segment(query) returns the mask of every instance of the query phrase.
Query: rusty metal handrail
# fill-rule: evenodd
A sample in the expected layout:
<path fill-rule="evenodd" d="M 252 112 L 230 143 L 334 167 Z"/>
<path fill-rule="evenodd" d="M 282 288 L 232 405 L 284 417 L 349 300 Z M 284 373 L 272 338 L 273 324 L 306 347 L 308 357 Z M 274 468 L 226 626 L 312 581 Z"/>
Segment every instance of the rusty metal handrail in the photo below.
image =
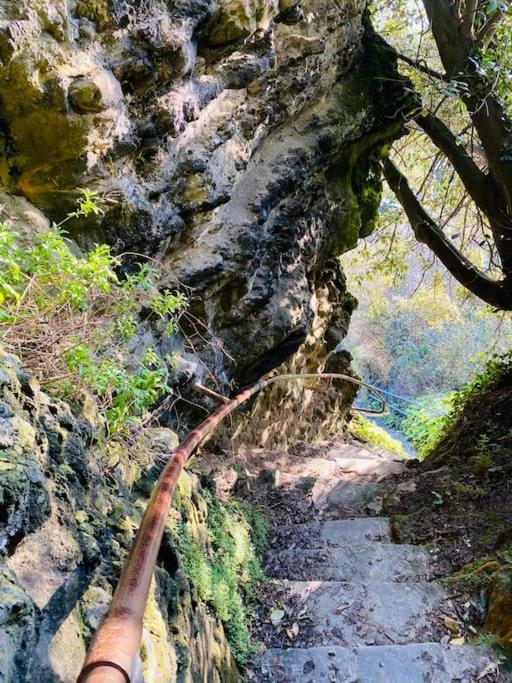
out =
<path fill-rule="evenodd" d="M 143 518 L 123 568 L 109 608 L 102 620 L 88 649 L 84 664 L 78 678 L 78 683 L 131 683 L 137 664 L 142 638 L 144 612 L 151 581 L 162 539 L 172 497 L 183 467 L 197 446 L 222 420 L 239 406 L 262 389 L 276 382 L 316 378 L 341 379 L 370 389 L 381 401 L 382 409 L 374 412 L 383 413 L 386 408 L 385 400 L 376 388 L 350 376 L 338 373 L 309 373 L 280 375 L 261 380 L 218 407 L 215 411 L 187 436 L 167 463 L 154 488 Z"/>

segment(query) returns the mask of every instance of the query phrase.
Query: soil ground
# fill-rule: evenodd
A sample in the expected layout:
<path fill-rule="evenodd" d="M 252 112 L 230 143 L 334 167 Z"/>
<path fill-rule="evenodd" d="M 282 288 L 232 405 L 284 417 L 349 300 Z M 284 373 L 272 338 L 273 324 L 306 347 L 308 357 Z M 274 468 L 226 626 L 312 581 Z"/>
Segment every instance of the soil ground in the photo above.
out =
<path fill-rule="evenodd" d="M 218 456 L 201 458 L 201 468 L 213 477 L 220 497 L 235 496 L 246 500 L 262 513 L 269 526 L 270 550 L 266 558 L 266 573 L 278 579 L 262 583 L 253 604 L 253 637 L 272 652 L 284 653 L 296 649 L 293 660 L 282 659 L 279 665 L 292 670 L 300 653 L 325 644 L 356 646 L 359 667 L 373 645 L 384 653 L 387 646 L 402 646 L 413 655 L 420 643 L 438 643 L 442 647 L 461 638 L 466 642 L 480 642 L 486 607 L 483 589 L 472 582 L 449 580 L 452 575 L 470 562 L 487 555 L 506 554 L 512 527 L 511 483 L 496 472 L 477 473 L 473 470 L 460 468 L 455 478 L 449 464 L 428 471 L 414 461 L 406 462 L 386 477 L 375 472 L 362 444 L 346 436 L 343 443 L 328 441 L 313 447 L 300 443 L 284 454 L 254 449 L 219 460 Z M 384 615 L 380 622 L 375 616 L 372 594 L 373 578 L 361 594 L 352 592 L 347 601 L 351 608 L 340 619 L 327 617 L 325 627 L 319 631 L 319 615 L 324 620 L 325 601 L 322 596 L 324 582 L 315 586 L 316 597 L 305 597 L 288 578 L 334 580 L 344 559 L 333 543 L 320 544 L 317 529 L 324 528 L 327 519 L 352 520 L 356 517 L 379 520 L 389 517 L 390 542 L 420 547 L 427 557 L 428 571 L 424 576 L 415 567 L 410 577 L 416 581 L 426 581 L 443 579 L 442 596 L 405 623 L 410 630 L 396 634 Z M 503 660 L 498 669 L 488 660 L 476 677 L 463 680 L 512 681 L 512 674 Z M 377 457 L 379 470 L 387 474 L 392 455 L 370 450 L 369 458 Z M 248 667 L 246 674 L 249 680 L 279 680 L 262 675 L 257 663 Z M 362 540 L 368 547 L 371 543 L 388 548 L 387 541 L 377 535 Z M 322 671 L 321 646 L 316 654 L 317 672 Z M 306 535 L 303 528 L 294 525 L 317 523 Z M 346 577 L 342 576 L 336 596 L 343 594 Z M 390 592 L 390 599 L 400 603 L 400 593 Z M 408 580 L 406 576 L 391 576 L 391 582 Z M 383 573 L 395 571 L 384 562 L 381 566 Z M 345 508 L 339 503 L 348 497 L 352 502 Z M 420 656 L 429 658 L 438 655 L 424 652 Z M 450 681 L 455 678 L 440 678 L 431 680 Z M 357 565 L 352 579 L 357 583 Z M 300 680 L 317 680 L 304 675 Z M 382 562 L 382 556 L 368 562 Z M 450 621 L 456 622 L 456 633 Z M 345 656 L 343 649 L 336 656 Z"/>

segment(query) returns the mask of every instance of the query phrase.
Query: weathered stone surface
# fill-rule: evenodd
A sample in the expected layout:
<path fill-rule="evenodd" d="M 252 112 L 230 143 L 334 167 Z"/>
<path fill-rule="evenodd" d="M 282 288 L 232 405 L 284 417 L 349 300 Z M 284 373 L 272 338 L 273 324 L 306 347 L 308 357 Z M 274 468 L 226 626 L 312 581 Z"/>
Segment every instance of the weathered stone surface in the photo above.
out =
<path fill-rule="evenodd" d="M 341 518 L 345 516 L 358 516 L 365 513 L 382 514 L 382 500 L 379 494 L 378 485 L 373 483 L 356 483 L 328 478 L 323 478 L 316 481 L 311 494 L 315 508 L 330 518 Z"/>
<path fill-rule="evenodd" d="M 335 683 L 355 683 L 358 679 L 358 662 L 355 654 L 348 649 L 335 647 L 319 648 L 284 650 L 272 649 L 267 651 L 262 658 L 260 665 L 260 675 L 257 680 L 264 681 L 275 681 L 281 683 L 291 683 L 295 681 L 331 681 Z"/>
<path fill-rule="evenodd" d="M 376 447 L 371 448 L 365 445 L 357 445 L 353 443 L 341 444 L 326 450 L 324 458 L 332 459 L 336 459 L 340 458 L 349 460 L 354 459 L 362 459 L 392 461 L 397 459 L 396 455 L 383 449 L 375 448 Z"/>
<path fill-rule="evenodd" d="M 293 647 L 302 647 L 314 645 L 340 645 L 350 647 L 373 645 L 405 644 L 424 641 L 424 634 L 436 619 L 435 610 L 441 607 L 445 596 L 443 590 L 435 584 L 422 582 L 395 582 L 382 580 L 378 577 L 363 583 L 354 574 L 354 580 L 344 583 L 333 581 L 283 581 L 278 584 L 283 593 L 283 604 L 294 604 L 296 610 L 304 608 L 312 620 L 312 624 L 303 627 L 293 642 Z"/>
<path fill-rule="evenodd" d="M 267 571 L 270 577 L 297 580 L 350 581 L 357 577 L 359 581 L 373 580 L 378 579 L 384 581 L 401 581 L 409 579 L 419 580 L 428 578 L 430 562 L 428 553 L 418 546 L 397 545 L 376 542 L 347 546 L 344 548 L 296 549 L 270 553 L 267 562 Z"/>
<path fill-rule="evenodd" d="M 180 338 L 162 339 L 161 354 L 173 352 L 181 361 L 174 377 L 186 397 L 198 400 L 189 387 L 192 378 L 206 384 L 213 372 L 225 394 L 280 366 L 293 371 L 346 371 L 350 360 L 336 348 L 346 331 L 353 304 L 336 258 L 371 230 L 379 195 L 378 166 L 381 147 L 394 132 L 402 93 L 391 93 L 393 62 L 363 23 L 365 0 L 300 0 L 215 0 L 122 2 L 23 0 L 2 5 L 0 20 L 0 181 L 59 221 L 72 206 L 79 186 L 104 192 L 111 200 L 103 217 L 75 224 L 72 229 L 83 246 L 106 239 L 119 252 L 139 252 L 163 258 L 162 286 L 189 288 L 191 307 Z M 251 422 L 241 424 L 233 443 L 261 441 L 282 446 L 297 438 L 318 439 L 339 426 L 351 398 L 351 389 L 314 391 L 299 384 L 272 387 L 253 407 Z M 203 413 L 189 410 L 192 423 Z"/>
<path fill-rule="evenodd" d="M 362 477 L 371 479 L 373 481 L 378 481 L 388 476 L 400 474 L 405 471 L 404 465 L 400 462 L 384 461 L 379 459 L 373 460 L 356 457 L 352 458 L 346 457 L 337 462 L 337 465 L 343 473 L 345 479 L 351 478 L 356 479 Z"/>
<path fill-rule="evenodd" d="M 348 520 L 336 520 L 278 527 L 273 533 L 277 540 L 283 545 L 290 538 L 298 547 L 319 548 L 324 546 L 337 547 L 343 547 L 348 544 L 353 544 L 376 540 L 376 541 L 391 542 L 389 519 L 374 517 L 372 518 L 359 518 Z"/>
<path fill-rule="evenodd" d="M 32 602 L 20 586 L 11 572 L 0 563 L 0 680 L 18 682 L 29 680 L 33 649 L 36 643 L 37 613 Z"/>
<path fill-rule="evenodd" d="M 367 647 L 351 650 L 339 647 L 319 647 L 307 649 L 281 650 L 275 649 L 267 651 L 262 659 L 258 681 L 273 681 L 281 683 L 328 681 L 339 683 L 423 683 L 428 680 L 434 683 L 448 683 L 448 681 L 468 681 L 477 680 L 481 674 L 497 672 L 492 659 L 486 649 L 466 647 L 462 648 L 442 646 L 435 643 L 426 643 L 404 646 Z"/>
<path fill-rule="evenodd" d="M 0 353 L 0 680 L 15 683 L 44 679 L 45 683 L 73 683 L 78 675 L 88 642 L 110 600 L 113 586 L 146 504 L 151 487 L 161 468 L 161 456 L 177 446 L 177 435 L 164 428 L 148 429 L 129 451 L 124 448 L 107 478 L 108 463 L 101 461 L 90 424 L 74 417 L 67 405 L 46 395 L 10 354 Z M 184 472 L 145 614 L 143 665 L 147 681 L 187 683 L 195 678 L 216 683 L 235 683 L 239 677 L 220 621 L 198 598 L 184 575 L 173 524 L 186 522 L 203 553 L 208 554 L 208 535 L 205 522 L 209 510 L 197 477 Z"/>
<path fill-rule="evenodd" d="M 81 113 L 97 113 L 120 104 L 122 100 L 122 91 L 119 83 L 111 73 L 104 71 L 99 71 L 91 74 L 87 77 L 78 77 L 71 83 L 68 89 L 68 96 L 70 103 L 75 110 Z"/>

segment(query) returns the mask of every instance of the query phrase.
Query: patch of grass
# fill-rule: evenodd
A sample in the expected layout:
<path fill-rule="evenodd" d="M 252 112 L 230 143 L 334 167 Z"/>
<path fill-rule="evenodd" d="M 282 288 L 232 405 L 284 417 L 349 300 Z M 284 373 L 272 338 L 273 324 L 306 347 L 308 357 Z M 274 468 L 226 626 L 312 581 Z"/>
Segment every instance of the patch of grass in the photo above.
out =
<path fill-rule="evenodd" d="M 367 443 L 372 446 L 385 449 L 403 458 L 408 457 L 401 443 L 390 436 L 386 431 L 363 416 L 358 414 L 355 414 L 349 426 L 349 430 L 354 436 L 362 441 Z"/>
<path fill-rule="evenodd" d="M 210 491 L 205 491 L 204 496 L 208 504 L 207 529 L 209 548 L 202 547 L 192 533 L 189 524 L 182 522 L 178 527 L 178 541 L 185 572 L 199 599 L 212 607 L 217 617 L 223 624 L 233 654 L 238 664 L 244 664 L 255 649 L 251 642 L 248 624 L 253 615 L 245 602 L 254 596 L 255 584 L 264 578 L 259 556 L 266 546 L 266 526 L 263 518 L 246 503 L 236 502 L 221 504 Z"/>

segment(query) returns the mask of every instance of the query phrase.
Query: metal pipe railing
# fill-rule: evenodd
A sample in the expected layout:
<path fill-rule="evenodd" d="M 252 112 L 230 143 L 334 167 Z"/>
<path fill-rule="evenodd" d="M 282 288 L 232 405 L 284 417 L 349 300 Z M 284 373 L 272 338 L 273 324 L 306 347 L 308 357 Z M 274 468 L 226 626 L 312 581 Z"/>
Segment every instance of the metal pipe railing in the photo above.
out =
<path fill-rule="evenodd" d="M 187 436 L 169 460 L 155 485 L 145 513 L 122 571 L 109 608 L 102 620 L 90 645 L 77 683 L 131 683 L 137 666 L 142 637 L 144 612 L 152 577 L 163 535 L 171 501 L 178 479 L 185 464 L 197 446 L 223 419 L 251 397 L 264 388 L 277 382 L 319 378 L 341 379 L 370 389 L 381 402 L 383 409 L 369 412 L 383 413 L 386 409 L 386 402 L 377 389 L 350 376 L 338 373 L 311 373 L 298 375 L 292 374 L 275 376 L 258 382 L 218 407 L 215 411 Z"/>

